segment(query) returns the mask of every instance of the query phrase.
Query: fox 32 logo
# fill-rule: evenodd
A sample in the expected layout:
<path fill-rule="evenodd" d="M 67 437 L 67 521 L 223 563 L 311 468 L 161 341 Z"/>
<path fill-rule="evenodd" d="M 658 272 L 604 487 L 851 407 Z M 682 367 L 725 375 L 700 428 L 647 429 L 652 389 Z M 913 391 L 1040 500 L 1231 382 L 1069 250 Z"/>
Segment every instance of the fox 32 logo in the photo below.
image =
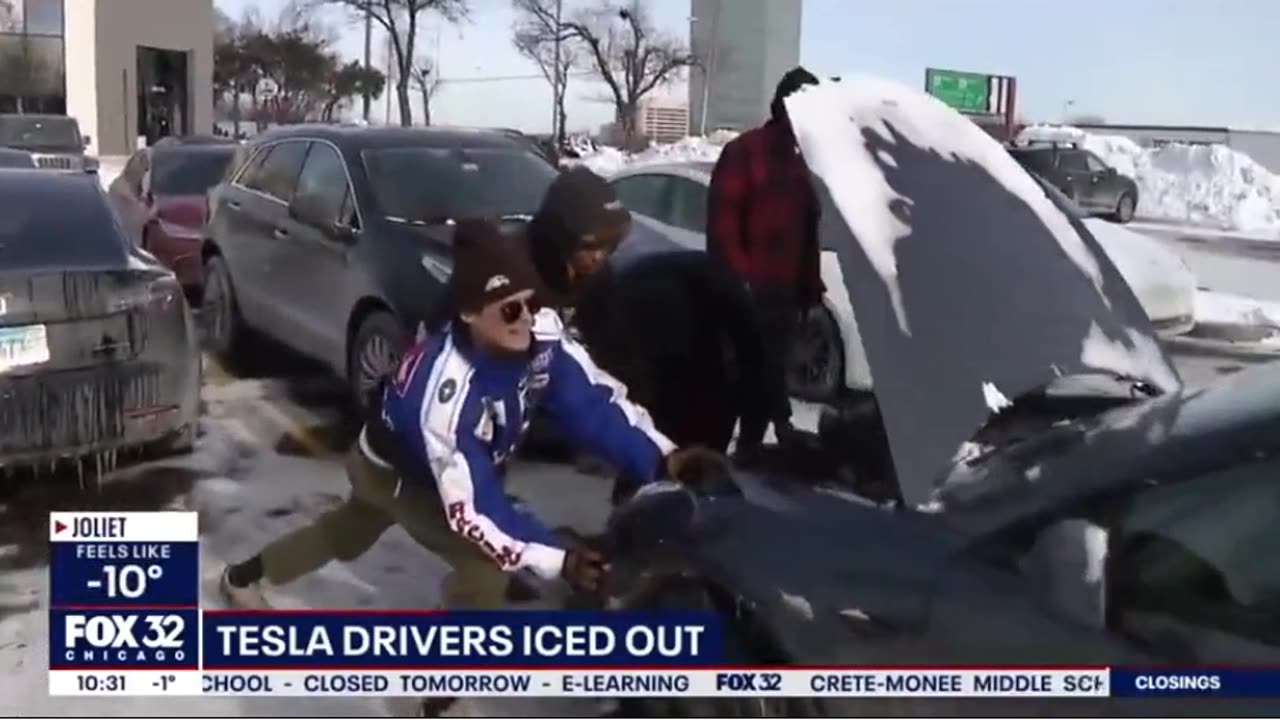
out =
<path fill-rule="evenodd" d="M 67 615 L 64 619 L 64 663 L 144 663 L 181 662 L 186 659 L 182 640 L 185 623 L 184 617 L 174 614 L 158 615 Z"/>

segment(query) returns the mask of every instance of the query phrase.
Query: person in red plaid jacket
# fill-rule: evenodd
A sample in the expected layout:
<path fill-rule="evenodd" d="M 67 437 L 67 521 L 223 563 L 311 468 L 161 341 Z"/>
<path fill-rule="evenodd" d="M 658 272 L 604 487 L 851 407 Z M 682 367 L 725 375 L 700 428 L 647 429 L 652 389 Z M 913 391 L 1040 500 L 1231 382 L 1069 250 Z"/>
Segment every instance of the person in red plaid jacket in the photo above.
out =
<path fill-rule="evenodd" d="M 775 434 L 784 446 L 795 437 L 786 380 L 786 367 L 797 326 L 805 311 L 820 303 L 825 289 L 820 278 L 820 250 L 817 235 L 819 206 L 785 111 L 784 99 L 806 85 L 816 85 L 819 79 L 800 66 L 787 72 L 777 86 L 771 105 L 771 117 L 761 126 L 743 133 L 724 147 L 711 176 L 706 232 L 708 252 L 726 262 L 750 288 L 769 344 L 769 359 Z M 760 447 L 766 427 L 758 422 L 739 428 L 738 450 L 749 453 Z"/>

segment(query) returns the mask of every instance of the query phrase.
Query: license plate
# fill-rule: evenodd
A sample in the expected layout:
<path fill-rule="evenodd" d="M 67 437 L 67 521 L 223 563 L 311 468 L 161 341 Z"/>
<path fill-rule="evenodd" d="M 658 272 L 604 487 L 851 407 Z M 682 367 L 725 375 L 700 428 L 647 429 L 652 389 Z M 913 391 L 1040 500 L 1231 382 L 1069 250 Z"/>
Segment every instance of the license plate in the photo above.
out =
<path fill-rule="evenodd" d="M 23 366 L 47 362 L 50 358 L 46 326 L 42 324 L 16 327 L 0 328 L 0 372 Z"/>

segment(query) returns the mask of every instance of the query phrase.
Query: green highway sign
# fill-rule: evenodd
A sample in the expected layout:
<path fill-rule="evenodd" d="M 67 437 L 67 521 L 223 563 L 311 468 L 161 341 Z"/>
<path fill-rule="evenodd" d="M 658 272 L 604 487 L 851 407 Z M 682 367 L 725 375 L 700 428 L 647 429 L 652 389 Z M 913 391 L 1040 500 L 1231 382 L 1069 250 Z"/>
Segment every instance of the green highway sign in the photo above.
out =
<path fill-rule="evenodd" d="M 949 106 L 963 113 L 987 114 L 991 112 L 992 106 L 990 100 L 991 85 L 990 76 L 984 74 L 937 69 L 926 69 L 926 91 Z"/>

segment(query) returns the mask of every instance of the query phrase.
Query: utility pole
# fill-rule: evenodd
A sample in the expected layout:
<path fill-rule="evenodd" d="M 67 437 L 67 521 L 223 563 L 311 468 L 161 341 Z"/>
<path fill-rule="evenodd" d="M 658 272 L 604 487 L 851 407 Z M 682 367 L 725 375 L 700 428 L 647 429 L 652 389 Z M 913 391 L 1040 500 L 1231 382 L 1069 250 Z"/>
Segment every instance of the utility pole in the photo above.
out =
<path fill-rule="evenodd" d="M 373 23 L 371 6 L 366 8 L 365 12 L 364 43 L 364 66 L 367 71 L 372 69 L 372 29 Z M 367 125 L 371 118 L 371 109 L 372 97 L 366 84 L 365 91 L 363 95 L 363 118 Z"/>
<path fill-rule="evenodd" d="M 556 0 L 555 15 L 554 61 L 553 72 L 553 98 L 551 134 L 554 142 L 559 143 L 563 129 L 559 127 L 559 109 L 565 81 L 561 67 L 562 61 L 561 41 L 562 23 L 562 0 Z"/>

